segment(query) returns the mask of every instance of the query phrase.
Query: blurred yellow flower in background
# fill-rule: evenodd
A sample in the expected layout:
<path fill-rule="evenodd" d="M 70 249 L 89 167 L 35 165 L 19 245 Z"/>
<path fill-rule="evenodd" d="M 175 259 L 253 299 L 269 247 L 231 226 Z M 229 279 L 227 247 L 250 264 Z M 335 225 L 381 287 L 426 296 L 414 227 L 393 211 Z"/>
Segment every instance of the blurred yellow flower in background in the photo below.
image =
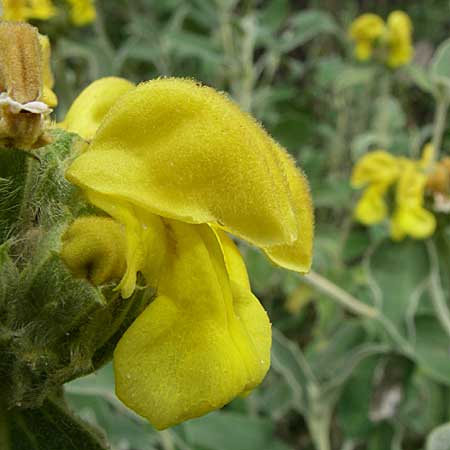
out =
<path fill-rule="evenodd" d="M 397 68 L 410 62 L 413 56 L 412 35 L 413 28 L 412 23 L 408 15 L 402 11 L 394 11 L 388 15 L 387 24 L 378 15 L 370 13 L 364 14 L 356 18 L 352 23 L 349 29 L 349 35 L 355 44 L 355 57 L 361 61 L 368 61 L 373 55 L 375 50 L 378 50 L 377 56 L 383 63 L 392 68 Z"/>
<path fill-rule="evenodd" d="M 404 166 L 400 177 L 397 184 L 395 197 L 396 203 L 396 208 L 391 219 L 391 237 L 395 240 L 400 240 L 407 236 L 417 239 L 423 239 L 429 237 L 434 233 L 436 225 L 436 220 L 433 214 L 423 207 L 425 188 L 427 181 L 427 175 L 421 171 L 419 166 L 411 161 L 403 162 Z"/>
<path fill-rule="evenodd" d="M 354 188 L 365 188 L 365 189 L 355 208 L 354 214 L 356 219 L 363 224 L 370 225 L 380 223 L 389 216 L 389 210 L 386 199 L 390 187 L 396 184 L 396 188 L 394 201 L 395 209 L 390 221 L 390 227 L 391 237 L 395 240 L 400 240 L 407 236 L 417 239 L 423 239 L 433 234 L 436 226 L 436 221 L 434 215 L 423 207 L 426 187 L 430 169 L 433 163 L 433 148 L 431 144 L 424 145 L 421 160 L 413 160 L 403 157 L 396 157 L 383 150 L 372 151 L 365 155 L 355 164 L 352 174 L 351 183 Z"/>
<path fill-rule="evenodd" d="M 31 19 L 47 20 L 55 15 L 56 10 L 51 0 L 2 0 L 2 19 L 13 21 L 27 21 Z"/>
<path fill-rule="evenodd" d="M 57 9 L 51 0 L 1 0 L 2 12 L 2 19 L 13 21 L 27 21 L 35 19 L 40 20 L 49 20 L 57 14 Z M 96 16 L 94 0 L 66 0 L 70 7 L 70 15 L 72 23 L 78 26 L 84 26 L 94 21 Z"/>
<path fill-rule="evenodd" d="M 124 228 L 126 269 L 118 288 L 124 298 L 130 297 L 136 288 L 137 272 L 142 273 L 147 284 L 156 291 L 155 299 L 127 330 L 116 347 L 114 361 L 117 395 L 129 407 L 161 429 L 221 407 L 238 395 L 247 393 L 262 381 L 270 365 L 271 327 L 266 312 L 252 293 L 245 265 L 237 247 L 225 232 L 230 232 L 261 248 L 271 260 L 280 266 L 300 272 L 307 272 L 311 266 L 313 231 L 313 210 L 307 181 L 287 152 L 274 141 L 253 118 L 243 112 L 223 94 L 191 80 L 179 79 L 156 79 L 133 88 L 122 83 L 125 93 L 118 98 L 114 90 L 103 89 L 108 83 L 121 84 L 117 79 L 107 79 L 87 88 L 75 102 L 66 119 L 72 130 L 80 130 L 88 136 L 98 127 L 88 148 L 76 158 L 66 173 L 68 180 L 80 187 L 90 202 L 108 214 Z M 76 257 L 65 248 L 62 253 L 77 273 Z M 78 254 L 83 255 L 82 246 L 71 233 L 71 244 Z M 86 267 L 86 258 L 80 258 L 80 270 Z M 84 238 L 88 232 L 79 234 L 85 245 L 90 245 Z M 100 111 L 99 115 L 89 113 L 90 109 Z M 97 88 L 103 94 L 94 95 Z"/>
<path fill-rule="evenodd" d="M 384 197 L 390 185 L 396 181 L 399 175 L 400 168 L 396 158 L 384 150 L 375 150 L 365 155 L 358 161 L 353 170 L 351 179 L 351 183 L 354 188 L 366 188 L 355 209 L 355 216 L 358 221 L 367 225 L 375 224 L 384 220 L 387 215 L 387 206 Z"/>
<path fill-rule="evenodd" d="M 67 0 L 71 7 L 71 19 L 73 23 L 77 26 L 83 26 L 88 24 L 94 21 L 96 17 L 96 12 L 93 0 Z"/>
<path fill-rule="evenodd" d="M 412 23 L 408 15 L 401 11 L 394 11 L 388 16 L 387 25 L 387 38 L 388 52 L 387 65 L 392 68 L 396 68 L 403 65 L 407 64 L 411 61 L 414 51 L 411 40 L 412 32 L 413 28 Z"/>
<path fill-rule="evenodd" d="M 376 40 L 380 38 L 383 35 L 385 27 L 384 22 L 379 15 L 368 13 L 360 16 L 352 22 L 349 32 L 350 36 L 356 43 L 355 52 L 357 59 L 364 61 L 368 60 L 372 55 L 373 50 Z"/>

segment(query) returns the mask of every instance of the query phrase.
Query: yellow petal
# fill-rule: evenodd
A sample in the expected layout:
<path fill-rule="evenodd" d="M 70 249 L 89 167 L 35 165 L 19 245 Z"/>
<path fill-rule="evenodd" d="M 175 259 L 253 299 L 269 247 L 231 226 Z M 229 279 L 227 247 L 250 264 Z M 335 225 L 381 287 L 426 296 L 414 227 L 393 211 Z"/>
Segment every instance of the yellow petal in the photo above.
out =
<path fill-rule="evenodd" d="M 28 0 L 29 8 L 27 18 L 32 19 L 46 20 L 52 17 L 56 14 L 56 9 L 51 0 Z"/>
<path fill-rule="evenodd" d="M 396 203 L 399 208 L 411 208 L 422 207 L 424 200 L 424 193 L 427 180 L 427 176 L 412 162 L 403 166 L 404 168 L 397 184 L 396 193 Z"/>
<path fill-rule="evenodd" d="M 387 206 L 384 197 L 387 187 L 384 185 L 370 185 L 364 192 L 355 209 L 355 218 L 360 222 L 367 225 L 370 225 L 378 223 L 385 219 L 387 215 Z"/>
<path fill-rule="evenodd" d="M 355 55 L 358 60 L 363 61 L 367 61 L 372 55 L 373 49 L 371 41 L 362 40 L 358 42 L 357 43 L 355 47 Z"/>
<path fill-rule="evenodd" d="M 82 91 L 72 104 L 63 122 L 57 125 L 69 131 L 76 133 L 88 140 L 92 138 L 112 106 L 121 96 L 134 87 L 132 83 L 124 79 L 115 77 L 106 77 L 95 81 Z"/>
<path fill-rule="evenodd" d="M 383 19 L 377 15 L 370 13 L 366 13 L 368 14 L 363 14 L 356 18 L 352 23 L 349 30 L 350 37 L 358 42 L 358 41 L 365 40 L 373 41 L 378 38 L 383 34 L 385 25 Z"/>
<path fill-rule="evenodd" d="M 41 47 L 42 61 L 42 70 L 43 88 L 40 100 L 48 105 L 48 106 L 53 107 L 57 106 L 58 100 L 55 94 L 52 89 L 54 84 L 54 80 L 53 75 L 51 69 L 51 65 L 50 61 L 51 57 L 51 51 L 49 37 L 39 34 L 39 42 Z"/>
<path fill-rule="evenodd" d="M 435 152 L 433 145 L 430 142 L 423 146 L 421 158 L 419 162 L 419 167 L 424 170 L 426 170 L 430 169 L 434 160 Z"/>
<path fill-rule="evenodd" d="M 257 298 L 252 294 L 246 266 L 238 249 L 232 240 L 222 231 L 215 230 L 224 257 L 226 268 L 230 282 L 233 299 L 233 308 L 236 315 L 244 326 L 247 338 L 252 343 L 255 352 L 257 365 L 253 371 L 253 381 L 248 382 L 243 394 L 248 394 L 254 387 L 258 385 L 270 366 L 270 357 L 271 337 L 270 324 L 266 313 Z"/>
<path fill-rule="evenodd" d="M 96 12 L 93 0 L 68 0 L 68 1 L 72 8 L 70 13 L 72 22 L 77 26 L 83 26 L 88 24 L 94 21 L 96 17 Z"/>
<path fill-rule="evenodd" d="M 223 255 L 215 234 L 207 225 L 191 225 L 173 221 L 165 221 L 169 231 L 169 253 L 158 289 L 158 297 L 137 319 L 123 336 L 115 350 L 114 361 L 117 394 L 124 403 L 139 414 L 145 417 L 157 428 L 161 429 L 219 408 L 241 393 L 251 388 L 262 380 L 268 368 L 268 361 L 261 362 L 261 355 L 269 359 L 270 343 L 270 323 L 255 299 L 249 299 L 246 293 L 242 298 L 233 298 Z M 248 317 L 259 322 L 246 328 Z M 248 337 L 256 328 L 256 336 Z"/>
<path fill-rule="evenodd" d="M 389 153 L 383 150 L 374 150 L 364 155 L 354 166 L 351 178 L 351 183 L 353 187 L 360 188 L 370 183 L 388 185 L 392 183 L 397 179 L 400 172 L 399 164 L 396 158 Z"/>
<path fill-rule="evenodd" d="M 2 19 L 10 21 L 25 21 L 28 17 L 28 11 L 29 9 L 25 0 L 2 0 Z"/>
<path fill-rule="evenodd" d="M 412 36 L 412 23 L 408 15 L 402 11 L 393 11 L 389 16 L 387 22 L 388 31 L 387 34 L 387 39 L 389 50 L 387 63 L 390 67 L 395 68 L 405 64 L 409 63 L 413 55 Z"/>
<path fill-rule="evenodd" d="M 146 279 L 147 283 L 155 285 L 165 259 L 166 245 L 166 234 L 164 225 L 159 217 L 142 211 L 126 202 L 115 199 L 112 201 L 108 198 L 95 193 L 90 192 L 88 195 L 88 200 L 106 212 L 119 223 L 125 227 L 126 245 L 126 271 L 120 283 L 116 289 L 120 290 L 123 298 L 127 298 L 131 296 L 135 289 L 136 283 L 137 272 L 142 272 Z"/>
<path fill-rule="evenodd" d="M 280 266 L 298 272 L 304 273 L 309 271 L 312 263 L 313 240 L 314 234 L 314 212 L 307 180 L 295 165 L 294 161 L 285 153 L 279 152 L 278 156 L 283 166 L 288 183 L 297 223 L 297 239 L 292 243 L 264 248 L 266 255 L 274 262 Z"/>
<path fill-rule="evenodd" d="M 409 236 L 415 239 L 424 239 L 430 236 L 434 233 L 436 226 L 436 220 L 433 214 L 422 207 L 415 207 L 411 208 L 399 208 L 392 219 L 393 225 L 391 225 L 391 236 L 397 240 L 402 238 L 405 236 Z"/>
<path fill-rule="evenodd" d="M 229 231 L 260 247 L 290 243 L 296 240 L 298 231 L 296 213 L 302 202 L 296 200 L 294 209 L 288 182 L 279 152 L 284 152 L 251 117 L 242 112 L 225 96 L 208 87 L 203 87 L 193 81 L 181 79 L 158 79 L 140 85 L 123 96 L 110 112 L 86 152 L 76 159 L 66 174 L 69 180 L 87 191 L 93 191 L 115 198 L 120 198 L 160 216 L 177 219 L 189 223 L 214 223 L 222 225 Z"/>

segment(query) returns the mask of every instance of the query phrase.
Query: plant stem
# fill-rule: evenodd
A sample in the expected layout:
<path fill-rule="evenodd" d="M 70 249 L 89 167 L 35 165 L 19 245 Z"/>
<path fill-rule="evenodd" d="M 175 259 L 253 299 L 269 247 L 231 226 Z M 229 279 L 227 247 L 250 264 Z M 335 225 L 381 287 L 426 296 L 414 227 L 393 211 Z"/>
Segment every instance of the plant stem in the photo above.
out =
<path fill-rule="evenodd" d="M 171 434 L 169 430 L 165 430 L 159 432 L 162 448 L 165 450 L 175 450 L 175 446 L 172 439 Z"/>
<path fill-rule="evenodd" d="M 440 152 L 440 146 L 441 148 L 443 134 L 445 130 L 447 113 L 450 102 L 450 96 L 446 93 L 442 93 L 441 97 L 437 99 L 437 104 L 435 113 L 433 134 L 432 143 L 434 150 L 434 159 L 437 160 Z"/>
<path fill-rule="evenodd" d="M 437 251 L 434 242 L 429 239 L 426 243 L 431 265 L 430 285 L 431 287 L 431 298 L 437 317 L 446 333 L 450 338 L 450 312 L 443 293 L 442 285 L 439 270 L 439 264 Z"/>
<path fill-rule="evenodd" d="M 316 289 L 328 295 L 338 302 L 347 309 L 356 314 L 372 319 L 378 317 L 379 313 L 375 308 L 365 304 L 327 279 L 312 270 L 311 272 L 301 278 Z"/>
<path fill-rule="evenodd" d="M 0 448 L 3 450 L 8 450 L 10 447 L 10 439 L 8 427 L 7 413 L 7 409 L 5 405 L 1 402 L 0 403 Z"/>
<path fill-rule="evenodd" d="M 365 304 L 344 290 L 327 279 L 312 271 L 301 279 L 320 291 L 328 295 L 333 299 L 337 301 L 345 308 L 354 313 L 367 318 L 376 320 L 384 329 L 391 338 L 408 357 L 414 358 L 414 349 L 408 341 L 398 331 L 393 323 L 377 309 Z"/>

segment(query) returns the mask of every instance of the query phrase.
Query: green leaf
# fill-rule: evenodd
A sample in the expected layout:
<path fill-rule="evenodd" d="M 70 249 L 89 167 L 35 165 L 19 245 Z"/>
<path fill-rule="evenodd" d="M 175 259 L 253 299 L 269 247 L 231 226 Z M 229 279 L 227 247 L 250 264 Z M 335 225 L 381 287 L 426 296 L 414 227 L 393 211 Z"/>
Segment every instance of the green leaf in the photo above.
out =
<path fill-rule="evenodd" d="M 427 438 L 426 443 L 425 450 L 450 450 L 450 423 L 447 423 L 436 428 L 431 432 Z"/>
<path fill-rule="evenodd" d="M 274 423 L 267 419 L 252 417 L 234 413 L 222 412 L 215 412 L 198 419 L 190 420 L 183 425 L 187 442 L 194 448 L 198 448 L 212 450 L 234 450 L 238 449 L 253 450 L 271 450 L 275 449 L 284 450 L 290 449 L 274 437 Z"/>
<path fill-rule="evenodd" d="M 450 39 L 447 39 L 438 47 L 431 61 L 430 69 L 430 73 L 433 80 L 439 85 L 444 85 L 448 89 L 450 89 Z"/>
<path fill-rule="evenodd" d="M 416 290 L 429 275 L 429 261 L 427 252 L 423 242 L 410 239 L 398 243 L 388 240 L 383 241 L 375 250 L 371 256 L 368 267 L 370 278 L 376 299 L 381 305 L 382 312 L 397 326 L 403 325 L 408 308 Z"/>
<path fill-rule="evenodd" d="M 417 361 L 422 370 L 429 376 L 436 381 L 450 386 L 450 360 L 449 356 L 450 340 L 446 333 L 442 329 L 436 318 L 431 317 L 418 317 L 416 320 L 416 344 L 415 349 L 417 357 Z"/>
<path fill-rule="evenodd" d="M 272 368 L 283 376 L 292 391 L 292 399 L 291 397 L 292 406 L 302 413 L 307 409 L 307 393 L 308 385 L 315 382 L 314 376 L 307 362 L 305 357 L 296 343 L 289 341 L 279 330 L 273 329 L 272 356 Z"/>
<path fill-rule="evenodd" d="M 280 48 L 283 53 L 287 53 L 304 44 L 318 36 L 325 33 L 333 33 L 337 31 L 338 27 L 332 15 L 326 12 L 318 10 L 309 9 L 306 11 L 302 11 L 292 16 L 290 20 L 288 29 L 281 35 L 280 42 Z"/>
<path fill-rule="evenodd" d="M 374 372 L 377 365 L 378 357 L 372 357 L 367 359 L 357 367 L 349 378 L 344 388 L 339 401 L 337 409 L 337 418 L 346 438 L 363 438 L 373 426 L 370 420 L 369 416 L 374 380 Z"/>
<path fill-rule="evenodd" d="M 48 400 L 38 409 L 23 409 L 15 408 L 11 410 L 2 410 L 0 414 L 2 415 L 0 429 L 2 444 L 2 450 L 107 450 L 107 444 L 97 430 L 79 420 L 61 403 Z"/>
<path fill-rule="evenodd" d="M 422 66 L 415 64 L 409 64 L 403 68 L 403 69 L 415 84 L 423 91 L 433 95 L 437 94 L 436 93 L 436 89 L 431 78 L 429 73 Z"/>
<path fill-rule="evenodd" d="M 78 415 L 92 425 L 99 427 L 104 431 L 113 448 L 127 448 L 153 450 L 157 448 L 160 438 L 158 432 L 152 428 L 150 424 L 129 410 L 119 401 L 114 392 L 114 379 L 112 365 L 108 364 L 96 373 L 77 379 L 65 385 L 66 396 L 70 405 Z"/>
<path fill-rule="evenodd" d="M 441 424 L 445 417 L 445 410 L 447 406 L 445 392 L 445 388 L 425 374 L 419 367 L 408 381 L 405 391 L 405 398 L 401 406 L 401 421 L 407 425 L 414 433 L 421 435 L 425 435 L 431 429 Z"/>

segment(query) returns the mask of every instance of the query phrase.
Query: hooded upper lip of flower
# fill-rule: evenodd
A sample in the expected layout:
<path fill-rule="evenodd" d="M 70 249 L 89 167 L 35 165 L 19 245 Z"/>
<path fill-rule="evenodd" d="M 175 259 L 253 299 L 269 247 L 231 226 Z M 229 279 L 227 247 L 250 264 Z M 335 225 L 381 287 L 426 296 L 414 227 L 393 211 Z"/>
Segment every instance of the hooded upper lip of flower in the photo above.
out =
<path fill-rule="evenodd" d="M 125 226 L 127 270 L 119 286 L 124 298 L 133 294 L 136 282 L 136 272 L 142 272 L 147 282 L 157 290 L 157 297 L 124 334 L 114 354 L 117 393 L 124 402 L 160 429 L 222 406 L 237 395 L 248 391 L 260 383 L 269 367 L 270 353 L 270 323 L 265 312 L 251 292 L 245 266 L 235 245 L 224 231 L 230 232 L 261 248 L 277 265 L 302 272 L 308 271 L 311 263 L 313 231 L 313 210 L 307 182 L 290 157 L 250 116 L 244 113 L 224 95 L 191 80 L 179 79 L 157 79 L 132 88 L 119 79 L 98 80 L 90 93 L 103 92 L 103 97 L 81 93 L 73 108 L 85 116 L 80 121 L 76 112 L 69 111 L 64 127 L 87 137 L 101 123 L 87 150 L 75 159 L 66 173 L 67 178 L 83 190 L 88 200 Z M 126 92 L 116 101 L 107 98 L 116 83 Z"/>

